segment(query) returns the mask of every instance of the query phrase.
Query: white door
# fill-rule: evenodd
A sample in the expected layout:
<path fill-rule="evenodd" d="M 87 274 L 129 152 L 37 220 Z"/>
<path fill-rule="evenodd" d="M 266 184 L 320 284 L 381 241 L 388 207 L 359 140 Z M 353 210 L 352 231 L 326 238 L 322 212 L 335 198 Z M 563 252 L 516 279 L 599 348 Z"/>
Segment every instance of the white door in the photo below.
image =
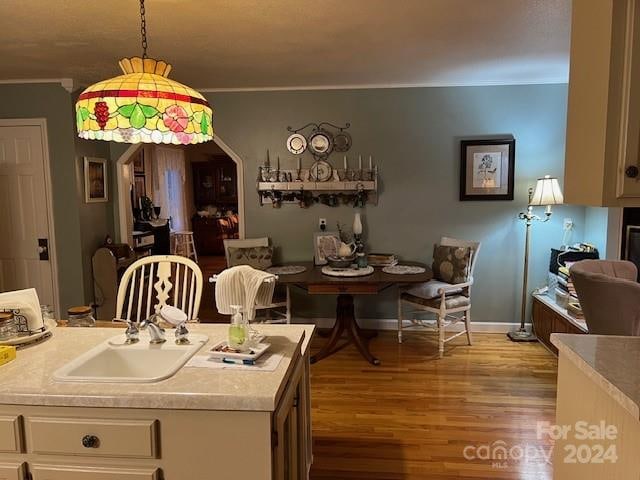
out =
<path fill-rule="evenodd" d="M 53 229 L 49 222 L 50 217 L 47 189 L 51 187 L 46 179 L 50 178 L 45 169 L 45 152 L 43 127 L 36 125 L 6 126 L 0 124 L 0 292 L 28 288 L 36 288 L 41 304 L 56 306 L 54 291 L 54 271 L 48 246 Z"/>

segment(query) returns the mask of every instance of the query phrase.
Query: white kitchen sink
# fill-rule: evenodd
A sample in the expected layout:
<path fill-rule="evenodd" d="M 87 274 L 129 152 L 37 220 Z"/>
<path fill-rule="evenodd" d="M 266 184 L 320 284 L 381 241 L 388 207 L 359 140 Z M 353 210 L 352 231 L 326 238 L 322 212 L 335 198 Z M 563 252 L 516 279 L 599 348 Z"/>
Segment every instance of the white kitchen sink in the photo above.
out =
<path fill-rule="evenodd" d="M 96 382 L 121 383 L 149 383 L 161 381 L 174 375 L 209 339 L 206 335 L 189 333 L 190 344 L 184 345 L 176 345 L 171 335 L 167 335 L 167 341 L 162 344 L 150 344 L 146 333 L 140 333 L 140 342 L 130 345 L 124 344 L 124 335 L 117 336 L 104 342 L 76 358 L 55 372 L 54 379 L 58 381 L 92 383 Z"/>

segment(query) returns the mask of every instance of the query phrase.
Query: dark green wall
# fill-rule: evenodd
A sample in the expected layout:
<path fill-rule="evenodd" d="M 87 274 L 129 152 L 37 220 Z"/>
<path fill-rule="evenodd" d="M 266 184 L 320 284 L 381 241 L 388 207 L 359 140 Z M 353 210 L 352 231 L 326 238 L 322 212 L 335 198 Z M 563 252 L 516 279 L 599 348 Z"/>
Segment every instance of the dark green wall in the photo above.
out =
<path fill-rule="evenodd" d="M 53 195 L 53 212 L 55 225 L 59 283 L 61 308 L 65 311 L 67 307 L 84 303 L 83 272 L 80 253 L 82 244 L 76 178 L 76 155 L 74 143 L 74 117 L 72 111 L 73 107 L 71 95 L 58 84 L 27 84 L 23 85 L 0 85 L 0 118 L 46 118 L 47 124 Z"/>
<path fill-rule="evenodd" d="M 316 205 L 306 210 L 287 204 L 279 210 L 259 206 L 255 185 L 258 165 L 263 163 L 268 147 L 274 160 L 279 154 L 283 168 L 295 165 L 295 158 L 285 150 L 286 127 L 321 121 L 352 124 L 353 147 L 349 154 L 352 166 L 358 154 L 373 156 L 381 171 L 380 204 L 363 209 L 367 246 L 372 250 L 397 252 L 403 259 L 430 261 L 432 246 L 442 234 L 483 241 L 477 269 L 474 293 L 474 319 L 478 321 L 518 322 L 524 236 L 524 226 L 516 217 L 526 204 L 526 191 L 541 174 L 563 175 L 567 85 L 532 85 L 518 86 L 427 88 L 287 92 L 207 93 L 213 107 L 216 132 L 245 162 L 246 222 L 247 236 L 269 235 L 285 262 L 312 259 L 312 237 L 320 217 L 327 218 L 331 227 L 338 221 L 351 225 L 353 208 L 344 207 L 332 208 Z M 115 160 L 126 148 L 120 145 L 75 141 L 71 95 L 58 85 L 0 85 L 0 118 L 47 117 L 52 169 L 62 307 L 83 302 L 91 295 L 88 260 L 93 249 L 117 224 L 117 214 L 109 215 L 109 204 L 87 206 L 82 203 L 78 157 L 82 155 L 107 156 Z M 516 138 L 516 199 L 511 202 L 459 202 L 459 140 L 471 138 L 512 133 Z M 532 287 L 545 283 L 549 249 L 562 243 L 562 218 L 572 217 L 576 226 L 573 241 L 583 240 L 585 211 L 583 207 L 559 206 L 548 224 L 534 224 L 530 278 Z M 395 314 L 394 294 L 391 290 L 377 298 L 358 302 L 358 314 L 365 317 L 393 318 Z M 331 316 L 334 305 L 331 297 L 311 298 L 298 293 L 293 302 L 297 316 Z M 336 166 L 342 163 L 342 155 L 332 155 L 329 160 Z M 112 180 L 111 199 L 118 193 Z M 305 167 L 311 164 L 311 157 L 304 156 Z"/>
<path fill-rule="evenodd" d="M 216 134 L 245 160 L 246 221 L 247 237 L 268 235 L 279 249 L 283 261 L 310 260 L 312 256 L 312 234 L 317 228 L 319 216 L 327 218 L 331 228 L 338 220 L 351 226 L 354 209 L 344 206 L 333 208 L 317 205 L 305 210 L 293 205 L 285 205 L 280 209 L 259 206 L 255 183 L 258 165 L 262 164 L 269 148 L 273 162 L 279 154 L 283 168 L 294 168 L 295 158 L 286 151 L 287 126 L 299 127 L 309 122 L 352 123 L 353 149 L 348 153 L 352 166 L 360 153 L 365 159 L 371 154 L 380 168 L 381 188 L 379 206 L 367 206 L 363 211 L 368 247 L 373 251 L 395 252 L 407 260 L 430 261 L 433 244 L 443 235 L 482 241 L 474 290 L 474 318 L 479 321 L 518 322 L 525 226 L 516 218 L 527 202 L 527 189 L 543 174 L 563 176 L 567 85 L 509 86 L 274 92 L 211 93 L 206 95 L 213 106 Z M 458 201 L 459 183 L 460 139 L 512 133 L 517 140 L 515 200 L 508 202 L 462 202 Z M 582 240 L 584 208 L 563 206 L 555 209 L 551 222 L 533 226 L 530 285 L 534 287 L 545 283 L 549 249 L 562 243 L 562 218 L 571 216 L 576 224 L 575 241 Z M 394 292 L 390 291 L 378 298 L 360 299 L 358 310 L 363 317 L 395 318 Z M 329 316 L 335 306 L 331 298 L 295 296 L 295 314 L 306 316 Z M 329 161 L 335 166 L 342 165 L 342 154 L 332 154 Z M 308 167 L 313 160 L 307 154 L 302 161 Z"/>

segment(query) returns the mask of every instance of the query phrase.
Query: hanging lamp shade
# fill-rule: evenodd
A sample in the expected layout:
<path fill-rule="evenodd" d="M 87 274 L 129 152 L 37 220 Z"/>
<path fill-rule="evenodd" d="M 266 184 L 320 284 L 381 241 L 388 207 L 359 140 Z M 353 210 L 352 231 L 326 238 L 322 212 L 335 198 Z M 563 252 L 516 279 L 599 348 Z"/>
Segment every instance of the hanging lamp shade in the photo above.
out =
<path fill-rule="evenodd" d="M 76 103 L 76 123 L 79 137 L 92 140 L 101 140 L 128 143 L 183 144 L 195 144 L 213 140 L 212 110 L 207 101 L 201 94 L 189 87 L 167 78 L 172 66 L 166 62 L 148 58 L 133 57 L 120 60 L 119 64 L 124 74 L 92 85 L 81 93 Z"/>

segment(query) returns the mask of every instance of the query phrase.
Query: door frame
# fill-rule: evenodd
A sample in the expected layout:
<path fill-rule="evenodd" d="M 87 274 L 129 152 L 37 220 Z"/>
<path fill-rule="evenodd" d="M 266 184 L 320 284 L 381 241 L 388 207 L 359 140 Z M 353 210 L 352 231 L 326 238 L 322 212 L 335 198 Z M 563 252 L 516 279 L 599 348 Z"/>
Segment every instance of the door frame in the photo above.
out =
<path fill-rule="evenodd" d="M 154 144 L 139 143 L 141 144 L 132 144 L 118 159 L 116 163 L 116 176 L 118 195 L 117 203 L 119 222 L 118 228 L 119 238 L 119 242 L 132 244 L 132 215 L 127 213 L 131 210 L 127 207 L 130 203 L 127 185 L 128 183 L 125 177 L 125 166 L 131 163 L 134 155 L 139 149 Z M 245 206 L 244 183 L 244 160 L 237 154 L 218 136 L 214 135 L 213 142 L 217 145 L 233 160 L 236 165 L 237 178 L 239 229 L 239 239 L 245 239 Z"/>
<path fill-rule="evenodd" d="M 49 260 L 52 272 L 54 304 L 53 306 L 58 319 L 60 316 L 60 300 L 56 241 L 55 220 L 53 208 L 53 191 L 50 162 L 50 154 L 48 136 L 47 122 L 46 118 L 12 118 L 8 119 L 0 119 L 0 127 L 12 127 L 35 126 L 40 127 L 43 154 L 44 170 L 45 196 L 47 207 L 48 233 L 49 233 Z"/>

